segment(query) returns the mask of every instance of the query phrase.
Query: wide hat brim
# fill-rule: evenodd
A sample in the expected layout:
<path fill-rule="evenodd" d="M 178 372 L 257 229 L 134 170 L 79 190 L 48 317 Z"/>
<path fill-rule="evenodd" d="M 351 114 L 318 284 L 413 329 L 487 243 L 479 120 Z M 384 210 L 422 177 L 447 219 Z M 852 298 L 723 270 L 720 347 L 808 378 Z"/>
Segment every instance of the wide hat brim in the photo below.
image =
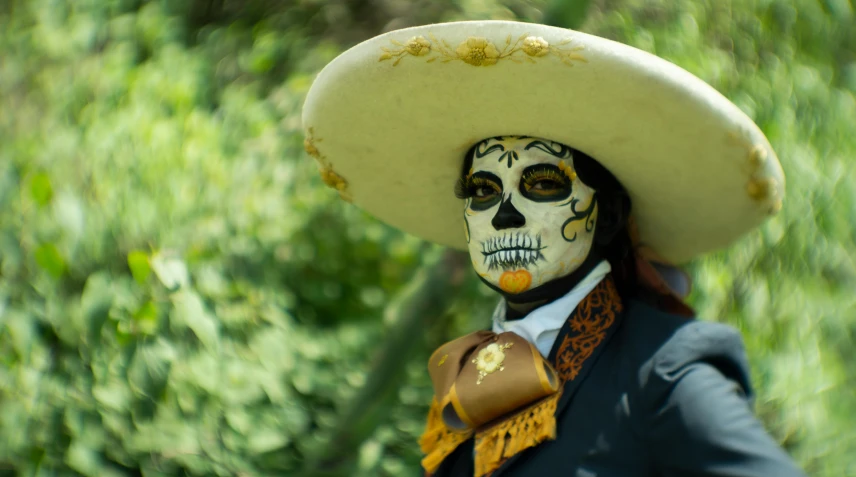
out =
<path fill-rule="evenodd" d="M 306 97 L 303 113 L 306 151 L 321 163 L 323 180 L 340 191 L 342 196 L 390 225 L 430 241 L 466 250 L 462 201 L 452 193 L 467 149 L 483 139 L 503 135 L 518 135 L 551 139 L 582 151 L 608 168 L 629 191 L 640 242 L 665 260 L 677 264 L 726 245 L 779 210 L 785 187 L 782 169 L 767 139 L 750 118 L 709 85 L 676 65 L 632 47 L 587 34 L 543 25 L 502 21 L 477 21 L 428 25 L 390 32 L 363 42 L 337 57 L 319 73 Z"/>

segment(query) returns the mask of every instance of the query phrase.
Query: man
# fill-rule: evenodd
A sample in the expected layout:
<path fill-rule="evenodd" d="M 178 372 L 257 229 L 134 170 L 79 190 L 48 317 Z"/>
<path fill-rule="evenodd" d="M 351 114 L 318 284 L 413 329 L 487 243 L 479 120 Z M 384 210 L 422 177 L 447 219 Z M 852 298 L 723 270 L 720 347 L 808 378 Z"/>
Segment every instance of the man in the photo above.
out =
<path fill-rule="evenodd" d="M 665 265 L 682 262 L 730 242 L 781 208 L 784 177 L 770 145 L 752 121 L 709 86 L 674 65 L 640 51 L 604 39 L 547 26 L 510 22 L 462 22 L 425 26 L 387 33 L 358 45 L 331 62 L 313 83 L 304 110 L 307 152 L 321 163 L 323 179 L 344 197 L 398 228 L 439 243 L 469 250 L 478 277 L 504 297 L 494 315 L 492 330 L 474 333 L 441 346 L 428 362 L 436 393 L 422 442 L 425 469 L 430 475 L 721 476 L 802 476 L 752 415 L 748 368 L 739 335 L 729 327 L 690 319 L 691 311 L 668 283 Z"/>

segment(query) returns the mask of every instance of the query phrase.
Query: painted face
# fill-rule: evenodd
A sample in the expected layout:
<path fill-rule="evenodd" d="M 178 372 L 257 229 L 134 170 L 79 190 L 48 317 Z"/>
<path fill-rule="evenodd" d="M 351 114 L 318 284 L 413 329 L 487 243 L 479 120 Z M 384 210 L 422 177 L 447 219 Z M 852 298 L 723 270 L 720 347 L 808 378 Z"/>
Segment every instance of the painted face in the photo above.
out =
<path fill-rule="evenodd" d="M 575 173 L 572 152 L 569 147 L 549 140 L 524 137 L 501 137 L 484 140 L 476 146 L 472 168 L 463 184 L 463 195 L 466 199 L 465 212 L 466 231 L 472 263 L 477 273 L 489 283 L 510 294 L 518 294 L 573 272 L 584 262 L 592 246 L 597 210 L 594 190 L 582 182 Z"/>

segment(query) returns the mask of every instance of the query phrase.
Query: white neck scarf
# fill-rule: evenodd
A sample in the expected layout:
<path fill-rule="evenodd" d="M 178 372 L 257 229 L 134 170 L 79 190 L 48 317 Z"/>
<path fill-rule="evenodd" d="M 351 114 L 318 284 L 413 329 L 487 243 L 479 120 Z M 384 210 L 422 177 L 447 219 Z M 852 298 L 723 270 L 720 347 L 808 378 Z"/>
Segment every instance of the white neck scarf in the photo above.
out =
<path fill-rule="evenodd" d="M 506 299 L 501 299 L 493 314 L 493 328 L 494 333 L 513 332 L 535 345 L 544 358 L 548 356 L 562 326 L 576 306 L 596 287 L 611 270 L 610 264 L 606 261 L 601 261 L 590 273 L 565 295 L 553 301 L 531 311 L 524 317 L 516 320 L 506 321 Z"/>

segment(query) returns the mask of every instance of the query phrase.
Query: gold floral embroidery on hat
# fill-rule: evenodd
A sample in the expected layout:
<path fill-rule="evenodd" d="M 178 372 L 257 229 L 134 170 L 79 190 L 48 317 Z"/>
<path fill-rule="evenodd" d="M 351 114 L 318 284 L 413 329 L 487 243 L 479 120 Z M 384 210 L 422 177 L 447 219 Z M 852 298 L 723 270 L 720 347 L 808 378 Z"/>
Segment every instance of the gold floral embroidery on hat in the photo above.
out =
<path fill-rule="evenodd" d="M 573 41 L 570 37 L 554 45 L 550 45 L 544 38 L 533 36 L 525 33 L 514 41 L 512 35 L 508 35 L 501 50 L 493 43 L 484 37 L 469 37 L 454 48 L 445 40 L 439 40 L 431 33 L 427 38 L 420 36 L 413 37 L 404 43 L 391 39 L 392 48 L 383 47 L 379 61 L 394 60 L 393 67 L 409 56 L 426 58 L 426 62 L 430 63 L 440 59 L 444 64 L 453 61 L 461 61 L 473 66 L 491 66 L 502 60 L 507 59 L 517 63 L 525 61 L 535 63 L 537 58 L 541 58 L 551 54 L 557 57 L 566 65 L 573 66 L 575 62 L 587 62 L 586 58 L 579 52 L 583 50 L 584 46 L 567 46 Z"/>
<path fill-rule="evenodd" d="M 313 137 L 313 128 L 309 128 L 308 133 L 305 137 L 303 143 L 305 152 L 309 155 L 315 159 L 319 161 L 322 159 L 320 152 L 315 144 L 315 143 L 321 141 Z"/>
<path fill-rule="evenodd" d="M 774 215 L 781 211 L 783 199 L 779 193 L 780 183 L 776 178 L 767 176 L 766 169 L 768 158 L 768 149 L 760 144 L 752 144 L 749 130 L 744 130 L 729 134 L 728 141 L 739 147 L 749 149 L 746 158 L 746 170 L 749 176 L 746 186 L 746 193 L 751 199 L 761 206 L 767 206 L 767 214 Z"/>
<path fill-rule="evenodd" d="M 336 190 L 341 198 L 347 202 L 351 202 L 351 198 L 347 190 L 348 183 L 342 176 L 335 172 L 332 166 L 321 153 L 316 144 L 323 140 L 314 136 L 314 128 L 309 127 L 304 139 L 304 149 L 308 155 L 314 158 L 319 164 L 321 178 L 325 185 Z"/>
<path fill-rule="evenodd" d="M 755 201 L 759 203 L 770 203 L 768 213 L 773 215 L 779 212 L 782 206 L 782 199 L 779 195 L 779 183 L 775 178 L 764 176 L 764 170 L 767 160 L 767 149 L 760 145 L 755 145 L 750 151 L 748 155 L 748 160 L 750 171 L 750 177 L 747 183 L 746 188 L 748 195 Z"/>
<path fill-rule="evenodd" d="M 527 55 L 537 57 L 545 56 L 549 51 L 549 45 L 543 38 L 539 37 L 528 36 L 523 41 L 522 49 Z"/>
<path fill-rule="evenodd" d="M 322 180 L 327 186 L 336 190 L 342 195 L 346 193 L 347 183 L 345 179 L 334 171 L 331 166 L 327 165 L 328 166 L 322 166 L 320 173 Z"/>

